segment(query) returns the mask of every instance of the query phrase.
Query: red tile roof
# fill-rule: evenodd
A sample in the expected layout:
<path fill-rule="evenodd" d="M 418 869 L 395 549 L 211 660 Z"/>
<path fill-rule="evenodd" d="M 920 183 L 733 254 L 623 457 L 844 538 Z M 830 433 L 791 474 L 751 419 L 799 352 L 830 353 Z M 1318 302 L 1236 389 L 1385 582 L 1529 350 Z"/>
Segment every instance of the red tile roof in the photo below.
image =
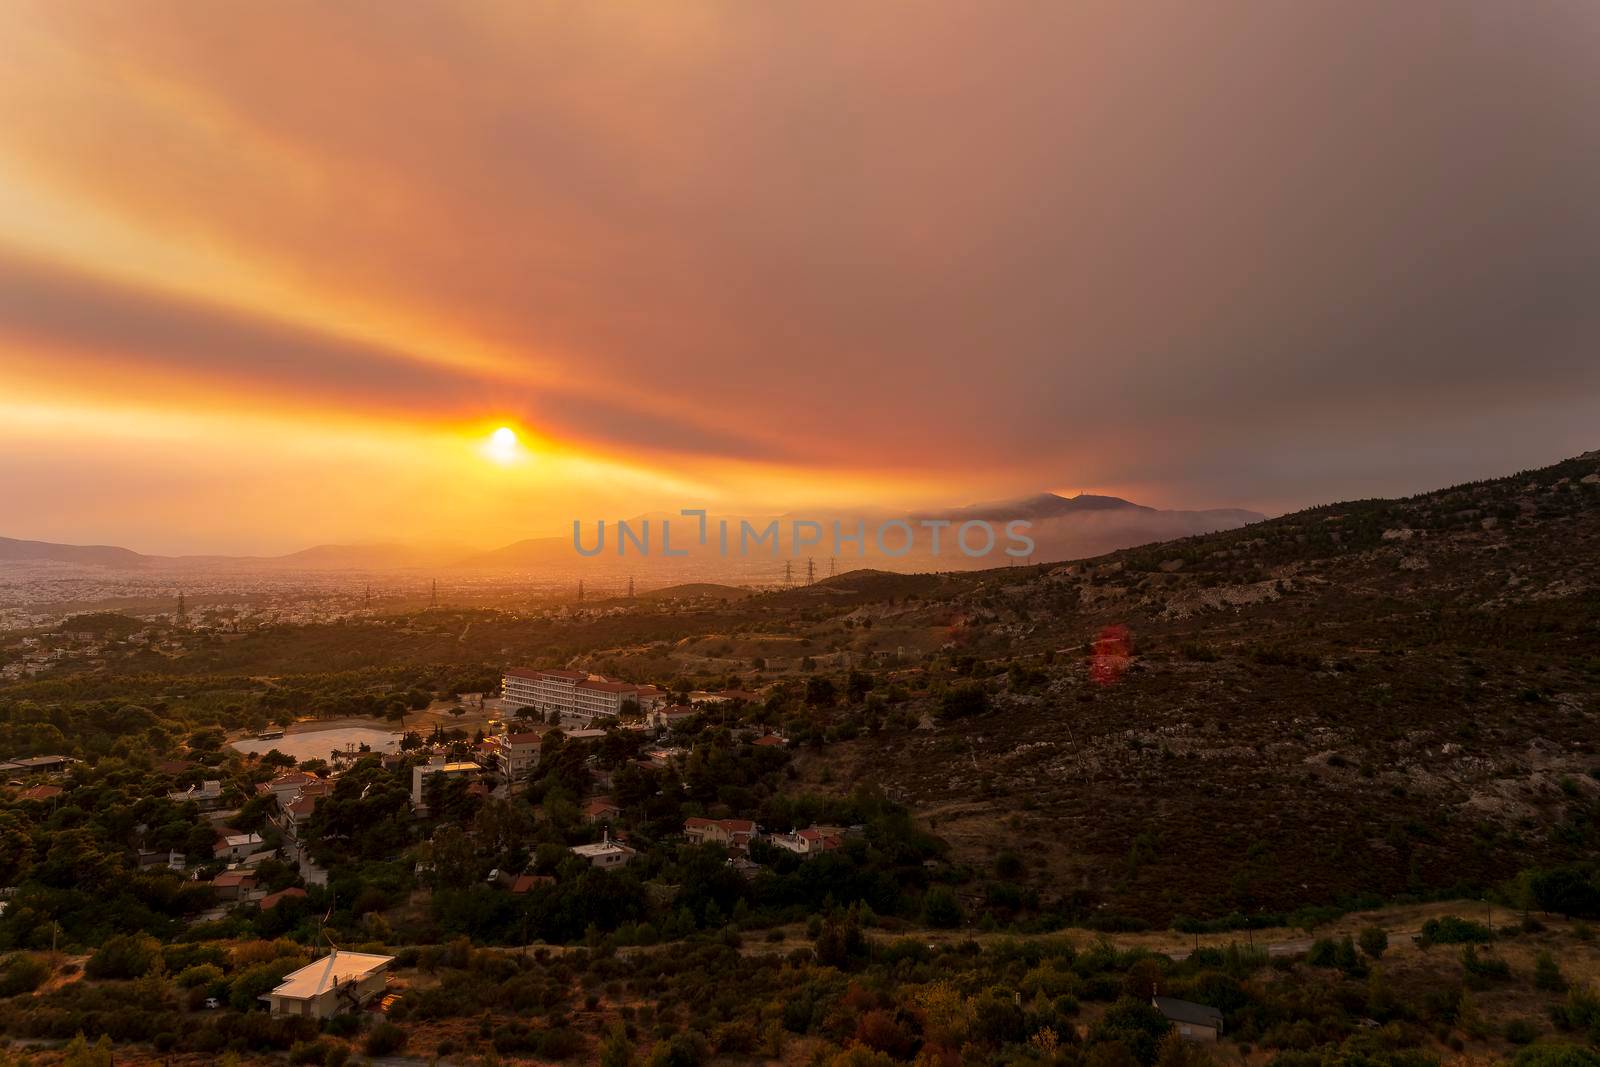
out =
<path fill-rule="evenodd" d="M 522 874 L 515 877 L 508 887 L 510 892 L 518 894 L 525 893 L 540 885 L 555 884 L 555 879 L 551 876 L 531 874 Z"/>
<path fill-rule="evenodd" d="M 587 680 L 578 683 L 576 687 L 592 691 L 614 693 L 634 693 L 638 692 L 638 687 L 629 683 L 591 680 Z"/>
<path fill-rule="evenodd" d="M 28 789 L 19 794 L 20 799 L 33 801 L 50 799 L 60 795 L 63 791 L 62 787 L 46 784 L 41 784 Z"/>
<path fill-rule="evenodd" d="M 300 899 L 308 896 L 305 890 L 298 887 L 290 887 L 262 898 L 259 905 L 262 910 L 267 910 L 274 907 L 285 899 Z"/>

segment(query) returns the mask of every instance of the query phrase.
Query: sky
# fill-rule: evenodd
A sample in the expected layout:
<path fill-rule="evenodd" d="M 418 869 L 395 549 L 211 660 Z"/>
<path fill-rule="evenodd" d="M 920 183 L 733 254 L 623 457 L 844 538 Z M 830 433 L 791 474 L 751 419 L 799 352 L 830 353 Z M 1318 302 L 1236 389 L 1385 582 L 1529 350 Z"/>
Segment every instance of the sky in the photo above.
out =
<path fill-rule="evenodd" d="M 1600 5 L 1583 2 L 1041 2 L 816 4 L 555 2 L 141 3 L 13 0 L 0 15 L 0 535 L 175 552 L 277 552 L 330 541 L 444 541 L 488 547 L 602 517 L 698 506 L 749 513 L 863 504 L 909 508 L 1084 489 L 1169 507 L 1248 507 L 1271 514 L 1337 499 L 1403 494 L 1545 464 L 1600 445 Z"/>

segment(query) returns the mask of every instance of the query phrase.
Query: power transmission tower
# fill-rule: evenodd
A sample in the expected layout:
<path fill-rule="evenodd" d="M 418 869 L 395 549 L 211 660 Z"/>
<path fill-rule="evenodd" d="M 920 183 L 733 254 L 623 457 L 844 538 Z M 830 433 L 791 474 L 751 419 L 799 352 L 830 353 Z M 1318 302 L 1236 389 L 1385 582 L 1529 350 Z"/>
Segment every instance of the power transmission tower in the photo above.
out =
<path fill-rule="evenodd" d="M 830 556 L 829 565 L 829 578 L 836 576 L 836 557 Z"/>
<path fill-rule="evenodd" d="M 815 563 L 814 558 L 808 557 L 807 564 L 807 584 L 814 584 L 815 580 Z"/>
<path fill-rule="evenodd" d="M 792 567 L 792 561 L 786 560 L 784 566 L 784 583 L 786 586 L 791 585 L 793 580 Z"/>

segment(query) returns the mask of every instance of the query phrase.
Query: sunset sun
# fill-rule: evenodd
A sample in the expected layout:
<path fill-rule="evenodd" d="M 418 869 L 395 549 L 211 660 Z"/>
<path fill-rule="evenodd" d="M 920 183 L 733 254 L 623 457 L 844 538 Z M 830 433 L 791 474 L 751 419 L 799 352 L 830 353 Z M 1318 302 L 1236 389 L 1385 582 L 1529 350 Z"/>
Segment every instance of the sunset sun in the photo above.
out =
<path fill-rule="evenodd" d="M 504 465 L 508 465 L 521 458 L 524 453 L 516 431 L 507 426 L 502 426 L 493 431 L 483 448 L 485 456 L 495 462 Z"/>

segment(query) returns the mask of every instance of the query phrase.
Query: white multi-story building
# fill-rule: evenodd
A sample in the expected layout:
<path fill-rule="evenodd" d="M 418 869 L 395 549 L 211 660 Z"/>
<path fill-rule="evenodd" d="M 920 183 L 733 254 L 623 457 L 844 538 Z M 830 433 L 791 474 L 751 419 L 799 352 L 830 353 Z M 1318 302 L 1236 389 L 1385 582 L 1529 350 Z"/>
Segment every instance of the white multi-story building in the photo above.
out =
<path fill-rule="evenodd" d="M 505 672 L 502 682 L 502 704 L 506 711 L 513 714 L 519 709 L 530 708 L 546 716 L 557 715 L 562 723 L 576 720 L 585 724 L 600 716 L 618 716 L 630 701 L 646 713 L 664 700 L 665 694 L 652 686 L 642 686 L 593 678 L 583 671 L 510 668 Z"/>
<path fill-rule="evenodd" d="M 527 772 L 538 764 L 540 756 L 540 734 L 533 732 L 503 733 L 487 738 L 484 746 L 485 764 L 502 779 L 509 782 L 519 782 Z"/>
<path fill-rule="evenodd" d="M 450 777 L 475 777 L 481 769 L 476 762 L 451 761 L 443 757 L 434 757 L 424 764 L 415 765 L 412 769 L 412 804 L 417 813 L 426 813 L 425 784 L 428 778 L 440 774 Z"/>

